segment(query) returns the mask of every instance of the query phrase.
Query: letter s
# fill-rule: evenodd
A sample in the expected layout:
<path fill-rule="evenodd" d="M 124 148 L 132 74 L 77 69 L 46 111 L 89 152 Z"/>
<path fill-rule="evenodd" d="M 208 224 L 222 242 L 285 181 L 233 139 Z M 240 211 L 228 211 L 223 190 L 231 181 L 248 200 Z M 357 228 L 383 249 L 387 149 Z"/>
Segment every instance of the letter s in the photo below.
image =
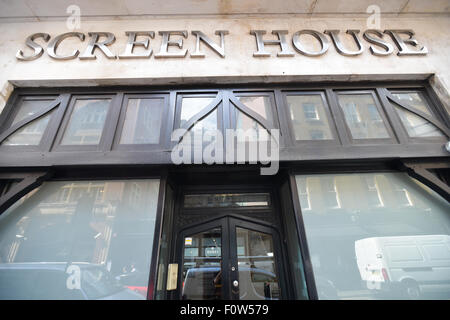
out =
<path fill-rule="evenodd" d="M 30 35 L 26 40 L 26 45 L 30 48 L 34 50 L 34 54 L 30 56 L 24 56 L 23 51 L 19 50 L 16 55 L 17 60 L 28 61 L 34 60 L 38 58 L 42 55 L 44 51 L 42 47 L 34 41 L 35 39 L 39 38 L 43 38 L 46 43 L 50 38 L 50 35 L 46 33 L 37 33 Z"/>

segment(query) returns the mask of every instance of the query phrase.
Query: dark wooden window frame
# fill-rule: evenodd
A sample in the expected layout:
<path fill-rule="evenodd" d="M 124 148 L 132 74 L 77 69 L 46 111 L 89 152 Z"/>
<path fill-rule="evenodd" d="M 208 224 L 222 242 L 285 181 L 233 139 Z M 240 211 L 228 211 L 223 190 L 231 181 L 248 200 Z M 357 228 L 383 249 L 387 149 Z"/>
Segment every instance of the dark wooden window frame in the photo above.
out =
<path fill-rule="evenodd" d="M 339 90 L 335 91 L 336 99 L 338 104 L 338 108 L 340 115 L 344 120 L 345 125 L 349 139 L 350 143 L 354 145 L 358 144 L 374 145 L 393 144 L 398 143 L 394 132 L 382 106 L 377 98 L 376 93 L 372 90 Z M 389 137 L 387 138 L 373 138 L 359 139 L 353 138 L 350 128 L 345 118 L 344 113 L 342 106 L 339 102 L 338 95 L 344 95 L 348 96 L 357 95 L 370 95 L 373 99 L 378 112 L 385 127 L 387 133 Z"/>
<path fill-rule="evenodd" d="M 39 167 L 52 165 L 127 164 L 171 164 L 170 151 L 177 142 L 170 141 L 172 130 L 179 125 L 180 105 L 180 97 L 207 94 L 216 95 L 217 99 L 221 99 L 220 103 L 214 107 L 218 107 L 218 129 L 223 130 L 233 127 L 233 104 L 234 95 L 270 95 L 273 104 L 274 128 L 280 128 L 280 161 L 343 159 L 349 159 L 407 157 L 422 157 L 427 156 L 446 157 L 450 154 L 442 147 L 450 136 L 450 122 L 447 112 L 440 103 L 431 87 L 425 82 L 405 82 L 401 83 L 365 83 L 322 85 L 299 84 L 273 85 L 264 84 L 246 87 L 226 86 L 200 89 L 194 88 L 143 87 L 69 88 L 54 89 L 50 88 L 22 88 L 16 89 L 0 116 L 0 136 L 3 140 L 15 130 L 35 119 L 35 116 L 22 120 L 17 128 L 8 128 L 8 122 L 13 116 L 17 102 L 24 96 L 57 96 L 58 103 L 39 146 L 0 146 L 0 167 L 31 166 Z M 168 96 L 168 104 L 161 128 L 160 145 L 118 145 L 117 140 L 123 127 L 123 118 L 127 107 L 125 101 L 127 96 L 145 97 L 151 95 L 161 95 Z M 296 92 L 300 94 L 308 92 L 324 94 L 331 129 L 336 136 L 332 144 L 325 141 L 307 140 L 300 143 L 295 140 L 284 96 Z M 60 146 L 59 144 L 74 104 L 74 98 L 79 96 L 83 98 L 92 97 L 112 97 L 111 103 L 99 145 Z M 390 139 L 352 139 L 341 110 L 338 104 L 337 96 L 339 92 L 350 93 L 371 93 L 390 136 Z M 426 115 L 417 110 L 411 110 L 440 129 L 446 137 L 428 138 L 409 138 L 391 102 L 393 102 L 410 111 L 410 107 L 396 100 L 389 90 L 419 91 L 425 97 L 434 116 Z M 192 118 L 191 125 L 208 115 L 204 108 L 201 112 Z M 253 118 L 260 123 L 261 119 Z M 22 155 L 27 152 L 26 158 Z"/>
<path fill-rule="evenodd" d="M 418 93 L 422 97 L 428 108 L 431 114 L 430 119 L 425 119 L 429 122 L 438 128 L 439 131 L 445 135 L 440 126 L 436 126 L 435 121 L 441 118 L 441 114 L 438 110 L 438 108 L 433 108 L 433 103 L 429 96 L 425 93 L 424 88 L 417 88 L 413 90 L 409 89 L 397 89 L 389 90 L 391 94 L 396 93 Z M 419 143 L 437 143 L 445 140 L 441 137 L 411 137 L 408 133 L 396 110 L 394 110 L 396 117 L 400 123 L 400 126 L 397 125 L 398 131 L 403 131 L 402 133 L 406 138 L 408 142 L 412 144 Z M 424 114 L 418 114 L 419 110 L 411 110 L 410 108 L 406 108 L 398 103 L 399 101 L 393 101 L 388 95 L 388 99 L 391 105 L 395 105 L 401 109 L 405 110 L 414 114 L 424 119 Z M 448 122 L 446 125 L 448 126 Z"/>
<path fill-rule="evenodd" d="M 52 151 L 91 151 L 110 150 L 111 146 L 111 139 L 114 132 L 111 132 L 111 123 L 117 123 L 113 118 L 117 118 L 117 114 L 120 109 L 120 105 L 117 100 L 120 100 L 120 95 L 114 94 L 106 95 L 108 94 L 80 95 L 72 95 L 72 96 L 66 110 L 65 114 L 55 138 L 55 144 Z M 94 144 L 84 145 L 80 144 L 62 145 L 62 140 L 70 122 L 77 101 L 82 100 L 89 100 L 91 99 L 110 99 L 110 101 L 100 137 L 99 144 Z"/>
<path fill-rule="evenodd" d="M 167 122 L 163 119 L 167 119 L 169 111 L 169 94 L 160 94 L 156 93 L 154 94 L 123 94 L 123 98 L 121 103 L 120 114 L 116 131 L 114 136 L 114 140 L 112 150 L 121 150 L 125 151 L 130 150 L 162 150 L 166 144 L 165 140 L 167 131 Z M 123 131 L 126 116 L 128 108 L 128 103 L 130 99 L 162 99 L 164 108 L 162 112 L 161 121 L 160 133 L 159 138 L 159 142 L 154 144 L 121 144 L 120 141 Z"/>
<path fill-rule="evenodd" d="M 53 112 L 50 118 L 48 125 L 44 131 L 39 144 L 37 145 L 19 145 L 15 146 L 9 145 L 2 145 L 0 149 L 11 152 L 20 151 L 37 151 L 44 150 L 48 151 L 49 147 L 48 143 L 49 137 L 52 133 L 52 125 L 58 118 L 58 111 L 60 106 L 65 103 L 64 98 L 60 95 L 33 95 L 29 96 L 23 95 L 17 97 L 17 106 L 24 101 L 33 101 L 52 100 L 47 107 L 44 108 L 40 111 L 31 116 L 26 117 L 13 125 L 11 124 L 18 113 L 20 108 L 17 107 L 12 109 L 5 117 L 4 126 L 8 128 L 0 133 L 0 144 L 7 138 L 11 136 L 19 130 L 32 122 Z"/>

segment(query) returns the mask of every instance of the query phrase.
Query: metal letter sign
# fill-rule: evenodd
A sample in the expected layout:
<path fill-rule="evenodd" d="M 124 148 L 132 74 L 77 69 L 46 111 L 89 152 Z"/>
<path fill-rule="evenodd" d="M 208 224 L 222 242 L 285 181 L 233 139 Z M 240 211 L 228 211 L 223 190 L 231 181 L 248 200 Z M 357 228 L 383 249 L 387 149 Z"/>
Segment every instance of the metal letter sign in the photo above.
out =
<path fill-rule="evenodd" d="M 113 48 L 116 38 L 112 32 L 88 32 L 89 40 L 83 51 L 80 47 L 74 49 L 71 54 L 65 55 L 58 54 L 57 47 L 67 38 L 78 38 L 82 46 L 86 36 L 83 32 L 68 32 L 52 37 L 46 33 L 35 33 L 26 38 L 25 45 L 34 52 L 28 54 L 19 49 L 15 57 L 21 61 L 30 61 L 38 59 L 46 52 L 49 57 L 56 60 L 72 60 L 77 58 L 81 60 L 93 60 L 97 58 L 96 54 L 100 51 L 109 59 L 150 59 L 153 52 L 150 40 L 155 38 L 156 31 L 125 31 L 126 41 L 120 48 Z M 257 58 L 284 57 L 293 57 L 297 53 L 307 57 L 315 57 L 324 55 L 328 52 L 331 40 L 337 52 L 344 56 L 355 56 L 360 55 L 366 50 L 359 36 L 360 30 L 349 29 L 344 33 L 339 30 L 327 30 L 323 32 L 306 29 L 294 32 L 290 37 L 288 30 L 271 30 L 271 37 L 266 30 L 250 30 L 249 34 L 253 36 L 256 41 L 256 49 L 253 53 L 253 57 Z M 398 30 L 394 29 L 385 30 L 367 29 L 362 34 L 362 38 L 369 44 L 368 51 L 375 56 L 390 56 L 397 46 L 397 56 L 410 56 L 425 55 L 429 52 L 425 46 L 421 46 L 414 37 L 414 31 L 407 29 Z M 185 58 L 190 49 L 184 42 L 189 34 L 187 30 L 178 30 L 176 31 L 159 31 L 161 44 L 154 58 Z M 201 31 L 196 30 L 190 32 L 195 38 L 195 45 L 188 57 L 193 58 L 205 58 L 208 54 L 202 50 L 201 43 L 206 44 L 211 51 L 223 58 L 226 56 L 225 35 L 230 33 L 226 30 L 216 30 L 213 34 L 219 37 L 214 40 L 214 36 L 208 35 Z M 305 45 L 307 36 L 312 36 L 320 45 L 320 50 L 308 49 Z M 356 46 L 356 50 L 344 45 L 343 38 L 353 39 Z M 45 51 L 41 42 L 49 42 Z M 139 52 L 134 52 L 135 47 L 141 47 Z M 388 42 L 386 38 L 391 38 L 393 44 Z M 119 55 L 112 52 L 123 52 Z"/>

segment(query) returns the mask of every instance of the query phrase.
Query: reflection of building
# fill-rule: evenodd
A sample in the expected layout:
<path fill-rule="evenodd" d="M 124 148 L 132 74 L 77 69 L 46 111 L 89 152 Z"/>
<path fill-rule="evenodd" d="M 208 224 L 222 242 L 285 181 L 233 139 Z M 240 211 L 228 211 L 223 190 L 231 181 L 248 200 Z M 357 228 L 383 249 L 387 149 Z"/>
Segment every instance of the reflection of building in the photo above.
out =
<path fill-rule="evenodd" d="M 109 100 L 96 100 L 92 101 L 88 100 L 78 100 L 75 106 L 65 135 L 63 139 L 63 144 L 96 144 L 100 141 L 101 134 L 105 121 L 109 104 Z"/>
<path fill-rule="evenodd" d="M 289 95 L 286 99 L 289 105 L 290 119 L 291 117 L 296 140 L 324 140 L 333 138 L 329 126 L 328 120 L 323 103 L 322 99 L 320 95 Z"/>
<path fill-rule="evenodd" d="M 302 198 L 302 204 L 305 203 L 306 210 L 312 210 L 317 214 L 331 213 L 330 209 L 339 209 L 344 208 L 350 212 L 355 209 L 358 212 L 368 212 L 375 209 L 385 207 L 401 209 L 407 207 L 424 210 L 427 208 L 419 198 L 411 198 L 410 192 L 406 189 L 381 175 L 357 175 L 359 176 L 346 175 L 330 177 L 311 177 L 301 178 L 300 187 L 300 194 Z"/>
<path fill-rule="evenodd" d="M 445 202 L 431 201 L 423 196 L 424 186 L 411 180 L 406 180 L 400 173 L 362 173 L 360 174 L 334 174 L 297 176 L 297 183 L 299 191 L 299 198 L 302 208 L 302 215 L 304 219 L 316 277 L 332 280 L 337 289 L 346 294 L 360 297 L 368 292 L 352 293 L 351 290 L 365 290 L 365 286 L 361 287 L 360 276 L 355 259 L 355 241 L 366 238 L 377 237 L 410 236 L 441 234 L 448 234 L 450 230 L 450 224 L 444 213 L 449 210 Z M 389 259 L 401 259 L 393 256 Z"/>
<path fill-rule="evenodd" d="M 161 120 L 164 104 L 162 99 L 129 99 L 128 101 L 126 117 L 120 143 L 125 144 L 140 144 L 159 143 Z"/>
<path fill-rule="evenodd" d="M 371 95 L 339 95 L 339 101 L 342 109 L 348 126 L 354 139 L 381 138 L 388 138 L 389 136 L 379 111 Z"/>
<path fill-rule="evenodd" d="M 46 185 L 24 197 L 21 202 L 25 208 L 21 210 L 23 216 L 17 217 L 16 229 L 8 229 L 8 236 L 2 236 L 0 262 L 16 262 L 39 261 L 47 262 L 68 261 L 87 262 L 95 264 L 110 264 L 111 271 L 119 274 L 123 267 L 133 261 L 137 269 L 145 268 L 147 264 L 146 257 L 134 255 L 132 248 L 136 246 L 136 242 L 151 241 L 153 220 L 148 218 L 148 211 L 141 209 L 153 204 L 154 199 L 148 198 L 148 193 L 155 191 L 151 182 L 141 181 L 118 182 L 114 181 L 58 183 L 54 185 Z M 27 210 L 27 203 L 38 203 L 36 207 Z M 124 246 L 131 249 L 123 250 Z"/>

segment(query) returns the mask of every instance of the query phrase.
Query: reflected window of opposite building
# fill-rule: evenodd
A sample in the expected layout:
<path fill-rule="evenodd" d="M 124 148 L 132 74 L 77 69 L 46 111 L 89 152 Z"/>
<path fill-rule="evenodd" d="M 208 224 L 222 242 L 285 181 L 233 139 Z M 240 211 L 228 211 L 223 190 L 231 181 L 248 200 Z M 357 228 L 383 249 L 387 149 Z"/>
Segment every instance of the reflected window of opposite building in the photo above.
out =
<path fill-rule="evenodd" d="M 361 173 L 302 175 L 296 176 L 297 186 L 309 249 L 311 255 L 318 294 L 321 299 L 450 299 L 450 223 L 450 205 L 436 193 L 421 183 L 404 173 Z M 340 210 L 335 210 L 338 203 Z"/>
<path fill-rule="evenodd" d="M 381 117 L 380 111 L 376 106 L 374 98 L 371 94 L 338 94 L 339 104 L 343 112 L 344 118 L 349 129 L 353 139 L 380 139 L 389 138 L 389 135 L 386 126 Z"/>
<path fill-rule="evenodd" d="M 73 181 L 46 182 L 40 187 L 24 196 L 0 216 L 0 299 L 145 299 L 147 295 L 159 185 L 159 179 L 143 180 Z M 13 283 L 9 279 L 16 279 Z"/>
<path fill-rule="evenodd" d="M 61 141 L 61 145 L 96 145 L 100 143 L 107 115 L 110 105 L 111 99 L 84 99 L 78 98 L 76 100 L 65 130 Z"/>
<path fill-rule="evenodd" d="M 303 94 L 301 95 L 287 95 L 286 100 L 288 105 L 290 118 L 294 132 L 295 140 L 299 141 L 316 140 L 329 140 L 334 139 L 329 125 L 326 107 L 320 94 Z"/>

